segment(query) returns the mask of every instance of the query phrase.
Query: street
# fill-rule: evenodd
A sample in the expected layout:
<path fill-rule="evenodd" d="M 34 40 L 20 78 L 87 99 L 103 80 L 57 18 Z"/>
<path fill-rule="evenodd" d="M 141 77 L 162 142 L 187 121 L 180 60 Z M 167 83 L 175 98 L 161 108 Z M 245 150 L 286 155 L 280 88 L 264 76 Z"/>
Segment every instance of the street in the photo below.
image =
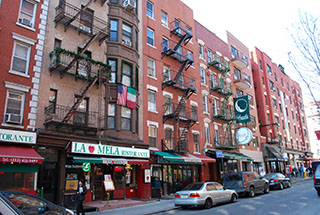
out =
<path fill-rule="evenodd" d="M 253 198 L 243 197 L 239 198 L 237 202 L 232 204 L 227 204 L 215 206 L 211 209 L 193 208 L 190 209 L 174 208 L 173 204 L 173 200 L 162 200 L 159 202 L 119 209 L 96 212 L 91 214 L 126 215 L 165 215 L 182 214 L 213 215 L 211 214 L 220 215 L 294 215 L 310 215 L 319 214 L 320 208 L 319 199 L 313 187 L 313 180 L 309 180 L 292 185 L 292 188 L 281 190 L 273 190 L 268 194 L 259 194 Z"/>

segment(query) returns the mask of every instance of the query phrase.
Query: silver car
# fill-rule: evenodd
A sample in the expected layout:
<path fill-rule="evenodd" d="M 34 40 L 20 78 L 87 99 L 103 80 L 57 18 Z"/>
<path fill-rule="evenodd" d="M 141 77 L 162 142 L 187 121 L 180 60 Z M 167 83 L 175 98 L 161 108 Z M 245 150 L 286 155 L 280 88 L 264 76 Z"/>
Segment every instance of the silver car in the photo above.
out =
<path fill-rule="evenodd" d="M 238 198 L 238 194 L 234 190 L 230 190 L 226 189 L 220 184 L 216 182 L 199 182 L 197 183 L 190 184 L 183 189 L 175 194 L 175 198 L 174 200 L 175 206 L 182 206 L 183 208 L 190 207 L 204 206 L 205 208 L 209 208 L 216 204 L 228 202 L 236 202 Z"/>

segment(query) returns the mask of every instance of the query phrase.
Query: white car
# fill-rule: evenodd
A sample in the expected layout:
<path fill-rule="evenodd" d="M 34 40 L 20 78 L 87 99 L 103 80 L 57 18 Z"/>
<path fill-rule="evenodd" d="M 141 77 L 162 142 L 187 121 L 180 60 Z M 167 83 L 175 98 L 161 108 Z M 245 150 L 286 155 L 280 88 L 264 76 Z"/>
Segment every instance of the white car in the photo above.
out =
<path fill-rule="evenodd" d="M 200 182 L 187 185 L 183 190 L 176 192 L 174 202 L 176 206 L 182 206 L 183 208 L 190 207 L 195 207 L 202 206 L 206 208 L 209 208 L 216 204 L 228 202 L 236 202 L 238 198 L 238 194 L 234 190 L 230 190 L 226 189 L 220 184 L 216 182 Z"/>

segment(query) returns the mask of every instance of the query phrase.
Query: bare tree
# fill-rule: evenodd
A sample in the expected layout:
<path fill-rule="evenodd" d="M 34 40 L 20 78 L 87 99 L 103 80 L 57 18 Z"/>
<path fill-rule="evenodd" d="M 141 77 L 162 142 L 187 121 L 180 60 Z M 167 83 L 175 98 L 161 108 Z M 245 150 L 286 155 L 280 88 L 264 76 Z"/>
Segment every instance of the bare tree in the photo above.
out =
<path fill-rule="evenodd" d="M 307 87 L 314 102 L 319 101 L 320 97 L 320 88 L 320 22 L 319 18 L 313 17 L 311 14 L 299 12 L 299 21 L 292 25 L 292 29 L 290 31 L 296 49 L 288 53 L 289 61 Z"/>

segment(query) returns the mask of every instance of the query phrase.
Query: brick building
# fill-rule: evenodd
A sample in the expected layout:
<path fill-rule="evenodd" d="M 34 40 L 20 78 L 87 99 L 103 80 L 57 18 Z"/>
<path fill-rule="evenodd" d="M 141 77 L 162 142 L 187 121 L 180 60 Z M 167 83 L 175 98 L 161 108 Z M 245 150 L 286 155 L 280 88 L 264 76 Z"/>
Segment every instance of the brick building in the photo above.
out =
<path fill-rule="evenodd" d="M 0 2 L 0 44 L 1 48 L 0 59 L 1 71 L 0 94 L 0 119 L 1 123 L 0 128 L 0 170 L 1 190 L 11 190 L 29 192 L 35 194 L 37 186 L 37 173 L 39 164 L 42 164 L 43 159 L 34 149 L 36 142 L 36 135 L 35 128 L 39 87 L 39 80 L 43 53 L 41 48 L 43 48 L 45 32 L 41 27 L 45 20 L 47 9 L 47 1 L 39 0 L 30 1 L 22 0 L 14 0 Z"/>

